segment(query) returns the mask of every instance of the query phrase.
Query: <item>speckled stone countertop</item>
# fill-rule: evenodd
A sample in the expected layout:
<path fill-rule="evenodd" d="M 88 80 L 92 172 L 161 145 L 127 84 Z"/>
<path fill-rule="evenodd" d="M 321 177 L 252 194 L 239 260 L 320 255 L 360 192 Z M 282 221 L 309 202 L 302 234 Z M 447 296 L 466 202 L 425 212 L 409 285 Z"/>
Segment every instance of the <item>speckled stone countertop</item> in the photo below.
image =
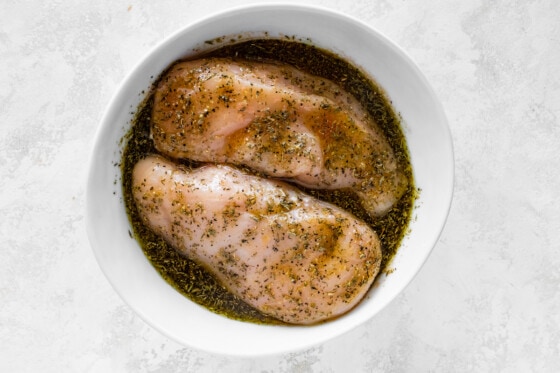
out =
<path fill-rule="evenodd" d="M 84 224 L 87 164 L 94 134 L 104 110 L 121 80 L 143 55 L 170 33 L 202 16 L 246 1 L 82 1 L 0 1 L 0 372 L 252 372 L 560 372 L 560 121 L 560 3 L 554 0 L 511 1 L 373 0 L 352 2 L 308 1 L 347 13 L 371 25 L 402 46 L 417 63 L 432 84 L 447 113 L 455 148 L 456 180 L 453 205 L 443 235 L 420 273 L 399 297 L 368 323 L 345 335 L 305 351 L 254 359 L 217 356 L 178 345 L 144 323 L 115 293 L 98 266 L 88 242 Z"/>

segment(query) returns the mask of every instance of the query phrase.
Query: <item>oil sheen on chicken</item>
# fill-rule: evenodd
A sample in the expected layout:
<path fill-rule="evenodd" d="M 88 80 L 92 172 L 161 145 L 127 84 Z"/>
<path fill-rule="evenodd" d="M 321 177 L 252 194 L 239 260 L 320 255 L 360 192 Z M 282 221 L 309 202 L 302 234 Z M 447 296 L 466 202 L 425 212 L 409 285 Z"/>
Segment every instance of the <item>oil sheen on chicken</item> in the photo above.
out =
<path fill-rule="evenodd" d="M 273 177 L 288 179 L 303 186 L 320 189 L 352 189 L 357 193 L 365 209 L 373 216 L 380 216 L 386 213 L 402 195 L 407 187 L 407 180 L 397 162 L 394 153 L 382 132 L 356 99 L 331 81 L 304 73 L 288 65 L 213 58 L 178 62 L 163 76 L 156 90 L 152 116 L 152 134 L 157 150 L 172 158 L 186 158 L 198 161 L 243 165 Z"/>
<path fill-rule="evenodd" d="M 378 273 L 381 260 L 380 242 L 377 235 L 369 226 L 343 210 L 309 196 L 283 182 L 260 178 L 225 165 L 209 165 L 191 170 L 158 156 L 150 156 L 137 163 L 133 171 L 133 191 L 139 212 L 145 223 L 181 253 L 205 267 L 233 293 L 263 313 L 292 324 L 312 324 L 341 315 L 356 305 L 364 296 Z"/>

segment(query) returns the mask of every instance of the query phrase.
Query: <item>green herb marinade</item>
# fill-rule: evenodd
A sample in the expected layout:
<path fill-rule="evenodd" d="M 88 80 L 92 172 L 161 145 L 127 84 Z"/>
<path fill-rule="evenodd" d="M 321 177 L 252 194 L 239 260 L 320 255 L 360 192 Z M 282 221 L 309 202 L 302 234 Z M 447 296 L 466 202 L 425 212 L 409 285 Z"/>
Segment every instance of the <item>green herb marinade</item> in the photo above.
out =
<path fill-rule="evenodd" d="M 406 193 L 387 215 L 374 220 L 365 212 L 356 196 L 351 192 L 340 190 L 334 191 L 299 188 L 316 197 L 337 205 L 349 211 L 369 224 L 378 234 L 382 243 L 382 271 L 388 272 L 388 266 L 406 233 L 412 214 L 412 207 L 417 194 L 414 183 L 408 150 L 399 120 L 381 89 L 358 69 L 335 55 L 305 43 L 290 40 L 261 39 L 242 42 L 225 46 L 206 54 L 205 56 L 228 57 L 256 60 L 274 60 L 290 64 L 303 71 L 332 80 L 357 98 L 384 132 L 409 180 L 409 187 Z M 125 137 L 126 143 L 121 164 L 123 177 L 122 182 L 125 205 L 134 231 L 133 236 L 139 243 L 148 259 L 165 280 L 181 293 L 197 303 L 215 312 L 231 318 L 255 323 L 280 324 L 281 322 L 265 315 L 254 309 L 230 293 L 203 268 L 180 254 L 144 225 L 136 209 L 132 192 L 132 170 L 137 161 L 149 154 L 156 152 L 150 136 L 150 123 L 153 100 L 151 92 L 135 114 L 130 132 Z M 187 165 L 196 166 L 196 164 L 185 161 Z"/>

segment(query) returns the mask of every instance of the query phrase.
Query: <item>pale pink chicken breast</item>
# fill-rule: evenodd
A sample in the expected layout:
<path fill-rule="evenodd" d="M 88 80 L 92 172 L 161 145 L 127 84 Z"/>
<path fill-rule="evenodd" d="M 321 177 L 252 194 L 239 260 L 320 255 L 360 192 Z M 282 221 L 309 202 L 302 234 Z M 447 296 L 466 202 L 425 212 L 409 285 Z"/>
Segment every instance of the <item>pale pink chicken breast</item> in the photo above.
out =
<path fill-rule="evenodd" d="M 152 115 L 152 134 L 157 150 L 171 158 L 186 158 L 198 161 L 243 165 L 273 177 L 288 179 L 303 186 L 320 189 L 352 189 L 357 193 L 367 211 L 373 216 L 384 215 L 403 194 L 407 187 L 407 180 L 397 162 L 394 153 L 382 132 L 356 99 L 331 81 L 304 73 L 288 65 L 212 58 L 177 63 L 163 76 L 156 90 Z"/>
<path fill-rule="evenodd" d="M 309 196 L 283 182 L 260 178 L 225 165 L 209 165 L 194 169 L 182 167 L 159 156 L 150 156 L 138 162 L 133 171 L 133 191 L 139 213 L 147 225 L 180 252 L 205 267 L 233 293 L 250 305 L 268 315 L 292 324 L 312 324 L 341 315 L 355 306 L 365 295 L 378 273 L 381 260 L 380 242 L 375 232 L 365 223 L 337 207 Z"/>

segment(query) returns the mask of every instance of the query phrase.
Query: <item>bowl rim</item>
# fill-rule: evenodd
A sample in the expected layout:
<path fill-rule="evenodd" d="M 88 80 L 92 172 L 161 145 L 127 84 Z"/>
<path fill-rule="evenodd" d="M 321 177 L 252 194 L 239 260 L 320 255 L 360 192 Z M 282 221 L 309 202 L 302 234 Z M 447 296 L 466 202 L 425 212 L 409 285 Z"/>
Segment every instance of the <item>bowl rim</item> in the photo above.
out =
<path fill-rule="evenodd" d="M 404 50 L 374 27 L 352 16 L 330 8 L 314 5 L 304 5 L 292 3 L 268 3 L 266 4 L 248 4 L 232 7 L 209 14 L 183 26 L 157 43 L 130 69 L 115 90 L 96 129 L 93 139 L 93 144 L 88 165 L 88 178 L 86 190 L 86 228 L 90 244 L 100 268 L 113 288 L 125 303 L 148 324 L 161 333 L 174 340 L 189 347 L 222 355 L 253 357 L 280 354 L 312 347 L 331 339 L 350 332 L 371 319 L 390 304 L 411 282 L 418 274 L 431 253 L 441 235 L 450 211 L 453 197 L 454 185 L 454 155 L 452 138 L 447 119 L 442 105 L 429 82 L 413 60 Z M 375 36 L 402 59 L 415 74 L 430 95 L 441 124 L 442 135 L 446 138 L 447 149 L 450 159 L 446 189 L 441 196 L 443 205 L 446 207 L 436 229 L 438 233 L 432 236 L 431 242 L 426 245 L 430 247 L 415 265 L 415 270 L 399 286 L 392 297 L 379 306 L 377 311 L 367 317 L 362 317 L 348 324 L 345 328 L 326 334 L 320 338 L 302 343 L 297 343 L 294 347 L 270 348 L 263 352 L 243 351 L 227 351 L 220 347 L 207 346 L 201 347 L 170 332 L 161 328 L 151 317 L 132 305 L 128 296 L 122 293 L 121 288 L 115 284 L 111 277 L 111 273 L 103 266 L 103 259 L 96 247 L 95 219 L 89 212 L 95 203 L 92 187 L 92 180 L 95 176 L 94 168 L 97 161 L 96 153 L 100 150 L 106 128 L 110 125 L 109 121 L 116 109 L 115 104 L 123 91 L 139 69 L 143 66 L 159 51 L 164 49 L 191 29 L 216 20 L 224 16 L 237 16 L 247 13 L 263 12 L 264 11 L 305 12 L 313 13 L 313 16 L 336 19 L 366 30 Z M 258 325 L 259 328 L 269 329 L 278 327 Z M 299 327 L 288 326 L 288 328 L 301 328 Z M 328 325 L 332 321 L 321 325 Z M 310 328 L 322 327 L 318 325 Z"/>

